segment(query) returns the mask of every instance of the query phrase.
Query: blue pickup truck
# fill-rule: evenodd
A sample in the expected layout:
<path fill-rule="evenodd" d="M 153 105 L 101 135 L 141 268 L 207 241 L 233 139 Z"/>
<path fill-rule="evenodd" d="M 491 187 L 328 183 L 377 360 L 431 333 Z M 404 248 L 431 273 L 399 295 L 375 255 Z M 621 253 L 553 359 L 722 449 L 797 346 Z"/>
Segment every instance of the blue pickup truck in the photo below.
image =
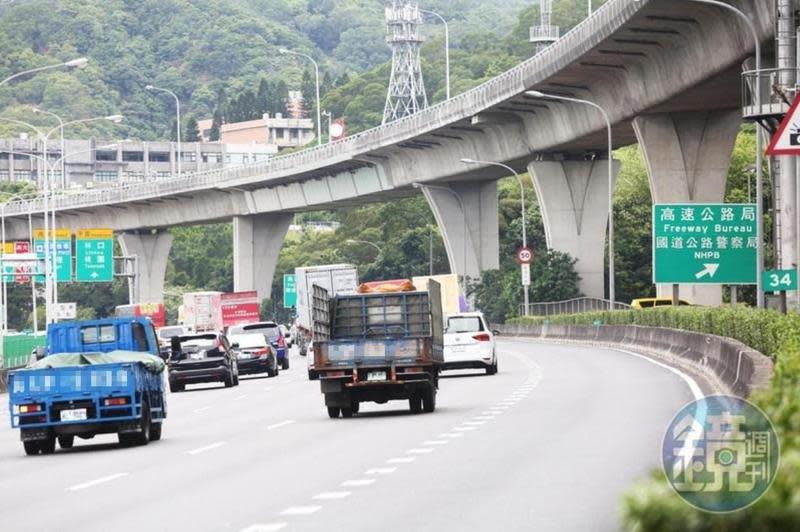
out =
<path fill-rule="evenodd" d="M 159 346 L 153 325 L 148 318 L 129 317 L 59 323 L 48 326 L 46 353 L 38 361 L 27 368 L 10 372 L 8 378 L 9 402 L 12 428 L 19 428 L 26 455 L 54 453 L 56 439 L 62 449 L 72 448 L 75 436 L 88 440 L 98 434 L 117 433 L 121 446 L 142 445 L 160 439 L 162 423 L 167 414 L 164 372 L 165 364 L 159 357 Z"/>

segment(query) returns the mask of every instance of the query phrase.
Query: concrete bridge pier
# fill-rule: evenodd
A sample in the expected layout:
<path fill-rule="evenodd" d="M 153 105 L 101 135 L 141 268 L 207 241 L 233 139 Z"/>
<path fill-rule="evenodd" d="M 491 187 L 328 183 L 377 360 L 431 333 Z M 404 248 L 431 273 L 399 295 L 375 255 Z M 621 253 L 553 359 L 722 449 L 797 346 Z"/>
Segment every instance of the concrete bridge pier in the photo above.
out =
<path fill-rule="evenodd" d="M 244 216 L 237 216 L 233 218 L 233 247 L 234 291 L 247 291 L 256 290 L 260 299 L 270 298 L 273 279 L 279 256 L 287 231 L 294 217 L 292 213 L 269 213 Z"/>
<path fill-rule="evenodd" d="M 135 256 L 137 267 L 135 283 L 135 297 L 137 303 L 163 303 L 165 278 L 169 254 L 173 240 L 173 235 L 166 231 L 151 231 L 153 232 L 123 233 L 117 236 L 124 256 Z"/>
<path fill-rule="evenodd" d="M 481 271 L 499 269 L 499 217 L 497 189 L 497 180 L 479 182 L 473 181 L 451 182 L 440 185 L 422 187 L 422 189 L 442 233 L 451 271 L 459 276 L 474 280 L 480 279 Z"/>
<path fill-rule="evenodd" d="M 728 171 L 735 142 L 742 120 L 741 109 L 703 112 L 665 113 L 642 115 L 634 119 L 633 126 L 644 156 L 648 172 L 653 203 L 716 203 L 724 200 Z M 722 291 L 720 286 L 680 285 L 680 294 L 682 298 L 699 305 L 718 306 L 722 304 Z M 659 297 L 672 297 L 672 285 L 658 285 L 657 290 Z"/>
<path fill-rule="evenodd" d="M 585 296 L 605 298 L 605 248 L 608 219 L 608 159 L 589 160 L 544 160 L 531 162 L 527 168 L 533 180 L 542 215 L 548 249 L 569 253 L 577 261 L 575 268 L 581 278 L 580 289 Z M 613 161 L 613 176 L 615 180 L 620 168 L 619 161 Z"/>

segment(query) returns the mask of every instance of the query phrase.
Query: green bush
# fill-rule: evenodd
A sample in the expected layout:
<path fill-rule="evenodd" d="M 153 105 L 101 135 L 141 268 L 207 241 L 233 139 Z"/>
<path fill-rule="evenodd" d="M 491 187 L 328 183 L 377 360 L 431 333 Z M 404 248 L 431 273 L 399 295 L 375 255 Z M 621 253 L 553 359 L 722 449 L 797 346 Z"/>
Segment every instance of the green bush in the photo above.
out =
<path fill-rule="evenodd" d="M 598 322 L 611 325 L 639 325 L 674 328 L 718 335 L 735 339 L 775 359 L 775 373 L 769 388 L 749 398 L 767 413 L 778 433 L 781 446 L 781 462 L 779 471 L 771 488 L 757 503 L 746 509 L 729 514 L 713 514 L 699 511 L 685 504 L 669 486 L 662 471 L 658 471 L 630 488 L 624 496 L 622 514 L 624 529 L 639 531 L 711 532 L 800 530 L 800 314 L 783 315 L 776 312 L 743 307 L 717 308 L 666 307 L 657 309 L 589 313 L 546 317 L 519 317 L 509 323 L 537 325 L 544 323 L 590 325 Z"/>

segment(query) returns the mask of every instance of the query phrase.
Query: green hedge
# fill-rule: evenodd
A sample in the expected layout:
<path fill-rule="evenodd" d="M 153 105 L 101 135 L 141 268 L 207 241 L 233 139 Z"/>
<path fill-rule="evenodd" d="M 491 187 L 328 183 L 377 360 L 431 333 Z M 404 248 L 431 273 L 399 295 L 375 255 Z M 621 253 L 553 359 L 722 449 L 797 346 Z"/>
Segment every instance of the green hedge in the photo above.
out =
<path fill-rule="evenodd" d="M 775 359 L 775 373 L 770 387 L 750 398 L 769 415 L 779 435 L 781 447 L 781 466 L 771 489 L 753 506 L 737 512 L 723 515 L 700 512 L 685 504 L 672 490 L 661 471 L 631 487 L 623 498 L 623 524 L 626 529 L 640 531 L 712 532 L 800 530 L 800 315 L 793 313 L 785 316 L 777 312 L 740 307 L 734 308 L 680 308 L 668 308 L 564 315 L 545 318 L 521 317 L 510 321 L 514 324 L 541 324 L 546 321 L 556 324 L 589 324 L 640 325 L 675 328 L 724 336 L 735 339 Z"/>

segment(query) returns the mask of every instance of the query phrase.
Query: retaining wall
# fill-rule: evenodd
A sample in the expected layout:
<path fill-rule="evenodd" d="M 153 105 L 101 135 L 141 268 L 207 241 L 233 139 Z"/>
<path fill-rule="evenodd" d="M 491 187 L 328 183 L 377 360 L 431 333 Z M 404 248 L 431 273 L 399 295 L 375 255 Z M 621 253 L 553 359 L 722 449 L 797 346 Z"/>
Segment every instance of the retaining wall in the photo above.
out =
<path fill-rule="evenodd" d="M 728 392 L 745 398 L 754 391 L 768 386 L 773 375 L 773 364 L 771 359 L 738 341 L 713 335 L 672 329 L 631 325 L 600 325 L 594 326 L 545 324 L 536 326 L 524 325 L 503 325 L 495 327 L 504 335 L 530 337 L 551 340 L 564 340 L 590 344 L 597 344 L 624 347 L 631 350 L 654 354 L 711 377 Z"/>

